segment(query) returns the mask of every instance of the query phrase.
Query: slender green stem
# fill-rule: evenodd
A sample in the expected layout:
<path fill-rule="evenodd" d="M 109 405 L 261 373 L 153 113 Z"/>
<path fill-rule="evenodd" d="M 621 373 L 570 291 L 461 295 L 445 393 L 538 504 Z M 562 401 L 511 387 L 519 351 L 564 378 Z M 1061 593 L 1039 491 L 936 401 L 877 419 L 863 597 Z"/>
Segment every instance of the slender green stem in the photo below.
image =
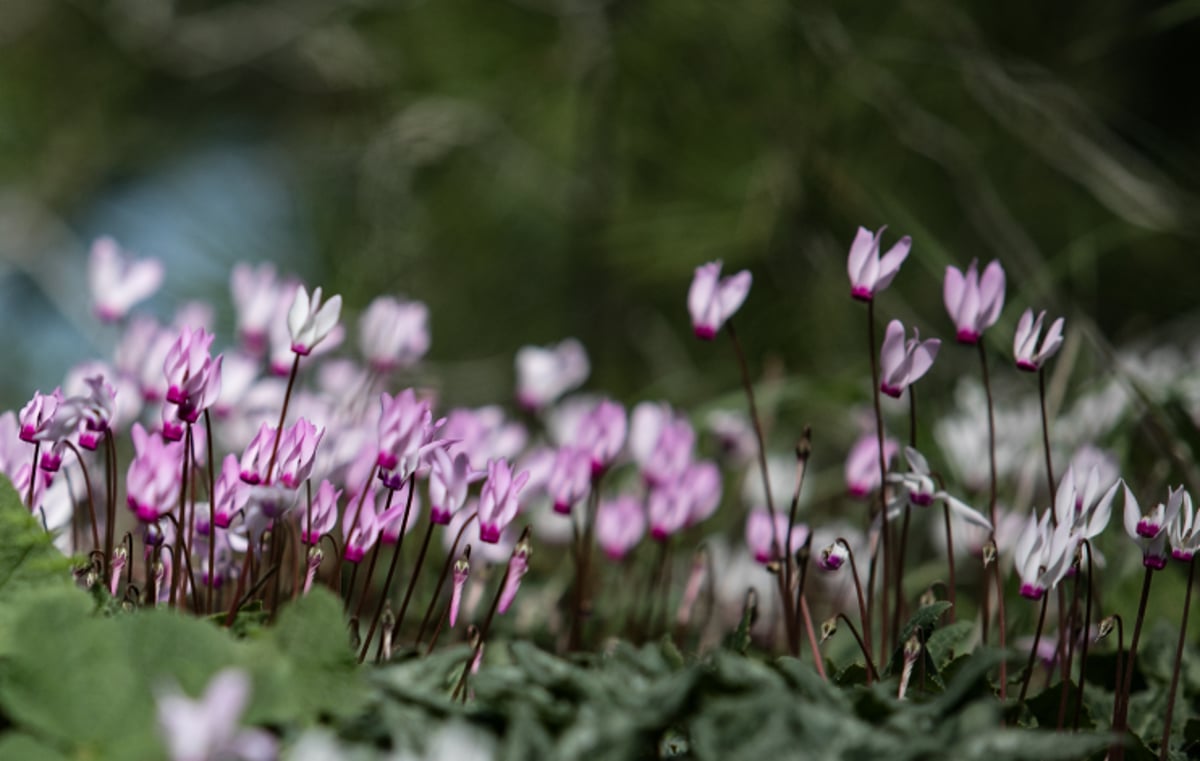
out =
<path fill-rule="evenodd" d="M 1057 521 L 1055 500 L 1056 496 L 1056 486 L 1053 472 L 1046 399 L 1045 368 L 1039 368 L 1038 372 L 1040 408 L 1041 416 L 1043 445 L 1047 479 L 1050 498 L 1052 520 Z"/>
<path fill-rule="evenodd" d="M 1169 756 L 1169 746 L 1173 717 L 1175 697 L 1182 667 L 1182 659 L 1187 630 L 1191 592 L 1194 579 L 1196 562 L 1194 557 L 1188 561 L 1188 578 L 1174 664 L 1164 720 L 1164 726 L 1160 749 L 1160 761 L 1166 761 Z"/>

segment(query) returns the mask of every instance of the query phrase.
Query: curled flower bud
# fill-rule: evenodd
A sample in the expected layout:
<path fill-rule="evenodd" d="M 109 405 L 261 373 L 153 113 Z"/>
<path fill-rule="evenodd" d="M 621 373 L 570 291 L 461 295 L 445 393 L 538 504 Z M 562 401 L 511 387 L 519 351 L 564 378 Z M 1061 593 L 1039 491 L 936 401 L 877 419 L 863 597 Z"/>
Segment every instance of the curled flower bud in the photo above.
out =
<path fill-rule="evenodd" d="M 822 644 L 835 634 L 836 634 L 838 628 L 837 623 L 837 617 L 835 616 L 822 622 L 820 636 L 820 644 Z"/>
<path fill-rule="evenodd" d="M 462 599 L 462 594 L 470 574 L 470 548 L 469 544 L 454 565 L 453 572 L 453 582 L 449 612 L 449 623 L 452 629 L 456 623 Z"/>
<path fill-rule="evenodd" d="M 848 558 L 848 551 L 840 542 L 836 542 L 821 550 L 817 560 L 817 564 L 822 570 L 831 571 L 836 571 L 841 568 Z"/>
<path fill-rule="evenodd" d="M 531 552 L 531 547 L 526 535 L 515 545 L 510 559 L 504 585 L 499 597 L 498 612 L 502 614 L 506 612 L 511 605 L 519 588 L 521 580 L 528 571 L 528 563 Z"/>

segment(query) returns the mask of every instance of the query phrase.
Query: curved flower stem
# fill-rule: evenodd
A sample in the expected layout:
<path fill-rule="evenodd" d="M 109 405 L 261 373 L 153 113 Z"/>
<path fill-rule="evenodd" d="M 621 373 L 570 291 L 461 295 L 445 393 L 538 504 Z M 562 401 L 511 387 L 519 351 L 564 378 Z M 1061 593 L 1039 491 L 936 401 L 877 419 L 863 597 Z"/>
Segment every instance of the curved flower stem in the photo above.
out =
<path fill-rule="evenodd" d="M 1084 539 L 1081 543 L 1081 548 L 1086 552 L 1087 566 L 1085 609 L 1085 615 L 1083 623 L 1083 638 L 1081 644 L 1081 651 L 1076 700 L 1073 719 L 1073 730 L 1078 731 L 1082 703 L 1089 644 L 1091 636 L 1092 604 L 1092 586 L 1093 572 L 1092 549 L 1090 540 Z"/>
<path fill-rule="evenodd" d="M 725 324 L 736 354 L 742 382 L 747 397 L 749 412 L 758 444 L 758 464 L 771 523 L 772 541 L 772 556 L 777 557 L 785 557 L 778 534 L 775 509 L 770 483 L 766 452 L 766 444 L 761 419 L 758 412 L 748 366 L 742 345 L 734 328 L 733 319 L 728 319 Z M 796 654 L 798 642 L 794 624 L 794 612 L 792 608 L 792 601 L 789 594 L 791 575 L 789 561 L 780 570 L 779 587 L 784 609 L 785 627 L 790 652 Z"/>
<path fill-rule="evenodd" d="M 105 429 L 105 436 L 106 512 L 105 537 L 104 551 L 105 555 L 105 573 L 111 573 L 112 554 L 114 549 L 117 482 L 116 468 L 117 470 L 115 443 L 111 429 Z M 132 568 L 132 550 L 130 550 L 128 563 Z"/>
<path fill-rule="evenodd" d="M 948 573 L 948 599 L 951 605 L 948 611 L 949 623 L 954 623 L 956 619 L 956 589 L 955 566 L 953 538 L 952 525 L 949 506 L 943 501 L 942 507 L 946 542 Z"/>
<path fill-rule="evenodd" d="M 887 461 L 885 450 L 884 426 L 880 398 L 880 386 L 878 360 L 876 354 L 876 346 L 874 300 L 869 300 L 867 304 L 868 351 L 870 362 L 872 381 L 872 394 L 877 436 L 880 481 L 879 486 L 879 505 L 881 520 L 881 553 L 880 562 L 882 566 L 881 621 L 881 661 L 887 660 L 888 645 L 887 626 L 890 619 L 889 612 L 888 596 L 891 589 L 889 568 L 892 562 L 892 556 L 890 544 L 890 530 L 887 512 L 886 495 L 886 481 Z M 873 590 L 873 573 L 870 583 Z"/>
<path fill-rule="evenodd" d="M 816 636 L 806 596 L 800 595 L 800 601 L 801 615 L 806 631 L 814 661 L 814 666 L 821 679 L 826 681 L 828 680 L 825 669 L 823 659 L 820 653 L 818 640 Z"/>
<path fill-rule="evenodd" d="M 270 484 L 273 479 L 273 471 L 277 456 L 287 412 L 298 371 L 301 357 L 300 353 L 295 353 L 294 359 L 285 393 L 278 425 L 277 425 L 271 453 L 265 473 L 265 483 Z"/>
<path fill-rule="evenodd" d="M 879 676 L 868 647 L 866 646 L 862 637 L 849 618 L 844 613 L 838 612 L 837 617 L 844 621 L 854 637 L 864 656 L 867 669 L 867 680 L 868 686 L 873 681 L 879 681 Z"/>
<path fill-rule="evenodd" d="M 1050 445 L 1049 428 L 1046 399 L 1045 368 L 1039 368 L 1038 373 L 1040 409 L 1041 415 L 1043 444 L 1047 478 L 1050 500 L 1052 520 L 1056 522 L 1056 488 L 1052 465 L 1052 458 Z"/>
<path fill-rule="evenodd" d="M 88 470 L 83 460 L 82 454 L 76 446 L 68 440 L 65 440 L 66 445 L 70 448 L 75 455 L 82 471 L 86 489 L 90 518 L 90 523 L 93 545 L 93 550 L 100 550 L 100 542 L 96 512 L 93 492 Z"/>
<path fill-rule="evenodd" d="M 206 592 L 206 604 L 205 609 L 210 615 L 213 611 L 213 599 L 216 575 L 215 564 L 215 548 L 217 527 L 215 523 L 215 509 L 216 503 L 213 440 L 213 434 L 209 412 L 207 407 L 204 411 L 204 418 L 206 435 L 209 508 L 209 516 L 208 567 L 209 581 Z"/>
<path fill-rule="evenodd" d="M 1141 631 L 1149 596 L 1154 570 L 1147 565 L 1144 574 L 1143 584 L 1129 650 L 1125 665 L 1122 689 L 1117 696 L 1119 711 L 1113 729 L 1119 734 L 1125 731 L 1133 674 Z M 1123 756 L 1123 746 L 1117 750 L 1116 761 L 1120 761 Z"/>
<path fill-rule="evenodd" d="M 1037 652 L 1044 626 L 1049 597 L 1048 593 L 1044 592 L 1034 639 L 1030 652 L 1017 702 L 1018 707 L 1023 706 L 1036 661 Z"/>
<path fill-rule="evenodd" d="M 843 537 L 838 537 L 836 541 L 846 549 L 849 559 L 859 607 L 861 625 L 868 653 L 871 648 L 871 619 L 864 598 L 861 582 L 853 552 L 848 542 Z M 870 655 L 867 660 L 870 662 Z"/>
<path fill-rule="evenodd" d="M 437 602 L 452 567 L 457 558 L 457 549 L 466 529 L 477 518 L 477 513 L 471 513 L 460 527 L 444 564 L 429 605 L 423 618 L 414 643 L 418 646 L 422 640 L 426 628 L 436 607 Z M 396 641 L 397 632 L 393 629 L 393 641 Z"/>
<path fill-rule="evenodd" d="M 506 586 L 512 567 L 512 562 L 506 564 L 504 572 L 483 623 L 479 630 L 479 636 L 472 657 L 467 660 L 454 693 L 456 697 L 462 690 L 464 702 L 466 698 L 465 688 L 472 664 L 479 657 L 482 650 L 491 625 L 497 611 L 500 599 Z M 517 543 L 517 547 L 528 540 L 530 529 L 527 525 L 523 530 Z"/>
<path fill-rule="evenodd" d="M 377 539 L 371 553 L 363 588 L 352 618 L 356 621 L 360 618 L 370 591 L 377 559 L 383 544 L 382 539 Z M 409 499 L 402 520 L 399 536 L 393 552 L 393 561 L 399 556 L 402 545 L 412 500 L 413 487 L 410 475 L 409 480 Z M 390 510 L 394 496 L 395 490 L 389 487 L 387 498 L 383 512 Z M 353 595 L 353 583 L 347 597 L 347 607 Z"/>
<path fill-rule="evenodd" d="M 1071 603 L 1064 621 L 1060 623 L 1060 628 L 1067 631 L 1066 638 L 1065 657 L 1061 662 L 1061 689 L 1059 709 L 1056 726 L 1056 731 L 1061 731 L 1064 726 L 1069 699 L 1070 689 L 1070 674 L 1075 652 L 1075 645 L 1078 638 L 1077 632 L 1078 626 L 1078 609 L 1081 586 L 1081 580 L 1082 572 L 1081 563 L 1077 562 L 1073 565 L 1075 569 Z"/>
<path fill-rule="evenodd" d="M 1175 696 L 1177 691 L 1186 636 L 1192 586 L 1194 579 L 1196 562 L 1194 557 L 1188 561 L 1188 577 L 1179 635 L 1172 674 L 1172 678 L 1168 694 L 1162 739 L 1160 745 L 1160 761 L 1166 761 L 1169 756 L 1169 745 L 1173 716 Z"/>
<path fill-rule="evenodd" d="M 36 441 L 35 445 L 30 473 L 26 499 L 26 505 L 31 512 L 35 506 L 33 504 L 35 479 L 39 476 L 39 470 L 38 463 L 40 455 L 40 451 L 41 441 Z"/>
<path fill-rule="evenodd" d="M 998 643 L 1001 650 L 1006 650 L 1006 610 L 1004 602 L 1004 587 L 1001 575 L 999 559 L 997 559 L 992 565 L 997 601 L 996 609 L 997 613 Z M 1000 697 L 1003 701 L 1007 697 L 1008 675 L 1008 659 L 1002 659 L 999 666 L 1000 684 Z"/>
<path fill-rule="evenodd" d="M 377 628 L 387 602 L 391 584 L 401 555 L 402 544 L 412 505 L 415 491 L 415 471 L 408 477 L 408 494 L 401 526 L 401 534 L 395 546 L 376 609 L 359 655 L 359 663 L 364 662 L 371 640 Z M 415 571 L 410 579 L 409 591 L 410 595 L 432 533 L 434 523 L 430 520 Z M 404 608 L 393 626 L 389 631 L 389 635 L 394 641 L 403 617 L 403 610 L 407 608 L 408 595 L 406 595 Z M 377 649 L 381 653 L 384 638 L 381 634 Z M 392 496 L 389 492 L 389 503 Z"/>
<path fill-rule="evenodd" d="M 177 533 L 173 563 L 173 571 L 168 603 L 169 607 L 176 607 L 177 597 L 177 591 L 182 574 L 180 572 L 180 555 L 185 542 L 184 527 L 169 514 L 175 524 Z M 186 492 L 188 480 L 189 458 L 191 435 L 191 423 L 185 427 L 185 437 L 181 469 L 181 478 L 179 494 L 179 507 L 180 513 L 186 523 L 187 510 L 186 505 Z"/>
<path fill-rule="evenodd" d="M 988 427 L 988 444 L 990 471 L 989 517 L 993 528 L 991 540 L 995 545 L 994 528 L 997 524 L 996 510 L 997 506 L 998 477 L 996 461 L 995 424 L 994 402 L 989 375 L 986 350 L 981 338 L 977 344 L 981 367 L 982 381 L 984 386 L 987 403 Z M 1005 599 L 1002 581 L 1000 577 L 999 563 L 995 563 L 996 587 L 997 591 L 996 600 L 999 645 L 1002 650 L 1006 647 Z M 1004 696 L 1006 691 L 1007 661 L 1002 661 L 1000 666 L 1001 678 L 1001 695 Z M 989 622 L 985 616 L 984 621 L 985 632 Z"/>

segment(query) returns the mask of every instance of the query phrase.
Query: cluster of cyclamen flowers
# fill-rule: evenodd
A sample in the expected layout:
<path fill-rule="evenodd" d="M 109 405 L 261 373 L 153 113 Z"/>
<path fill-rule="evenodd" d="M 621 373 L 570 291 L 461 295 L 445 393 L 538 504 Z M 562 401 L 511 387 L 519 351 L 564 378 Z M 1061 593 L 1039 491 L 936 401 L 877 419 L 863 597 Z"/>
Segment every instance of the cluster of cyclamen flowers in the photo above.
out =
<path fill-rule="evenodd" d="M 1004 578 L 996 557 L 1001 552 L 1011 555 L 1022 595 L 1043 605 L 1021 694 L 1023 700 L 1044 620 L 1048 593 L 1070 575 L 1086 570 L 1088 611 L 1082 621 L 1075 604 L 1059 612 L 1060 640 L 1056 650 L 1063 667 L 1064 702 L 1076 637 L 1092 631 L 1090 586 L 1098 553 L 1092 542 L 1106 529 L 1117 493 L 1124 493 L 1124 528 L 1141 550 L 1147 575 L 1130 650 L 1135 652 L 1153 571 L 1166 567 L 1168 556 L 1191 563 L 1200 545 L 1192 499 L 1181 487 L 1170 491 L 1166 502 L 1144 514 L 1128 484 L 1100 464 L 1068 469 L 1055 484 L 1045 400 L 1044 364 L 1062 347 L 1064 318 L 1054 320 L 1043 334 L 1046 313 L 1027 309 L 1019 319 L 1013 342 L 1013 359 L 1018 369 L 1039 374 L 1049 507 L 1040 515 L 1035 511 L 1014 531 L 998 521 L 994 417 L 983 334 L 998 322 L 1005 300 L 1005 272 L 997 260 L 980 273 L 974 260 L 964 272 L 950 265 L 944 277 L 944 299 L 958 343 L 978 347 L 987 397 L 992 478 L 988 516 L 975 510 L 945 490 L 916 446 L 916 399 L 910 392 L 911 445 L 903 448 L 908 470 L 891 470 L 900 445 L 884 434 L 879 393 L 898 399 L 932 368 L 941 346 L 939 339 L 922 340 L 915 327 L 910 338 L 900 320 L 889 321 L 876 364 L 874 309 L 876 297 L 893 281 L 911 250 L 912 241 L 906 236 L 881 255 L 882 229 L 875 233 L 860 227 L 851 245 L 847 263 L 852 298 L 868 304 L 868 328 L 875 393 L 875 428 L 854 444 L 846 463 L 847 488 L 854 497 L 880 496 L 869 527 L 872 570 L 867 599 L 874 593 L 876 561 L 883 568 L 878 625 L 882 661 L 889 659 L 888 626 L 893 638 L 905 603 L 901 592 L 909 509 L 940 503 L 944 508 L 950 598 L 954 599 L 953 513 L 961 526 L 985 535 L 973 538 L 996 582 L 1000 644 L 1004 646 Z M 798 616 L 790 644 L 794 651 L 802 617 L 811 643 L 813 630 L 803 598 L 804 555 L 793 553 L 810 538 L 809 527 L 795 524 L 795 506 L 790 516 L 765 512 L 750 515 L 746 534 L 758 561 L 774 563 L 784 610 Z M 730 321 L 747 297 L 752 279 L 746 271 L 722 279 L 720 261 L 697 267 L 688 300 L 696 337 L 711 341 L 725 324 L 742 358 Z M 871 675 L 875 675 L 870 644 L 874 617 L 855 569 L 862 636 L 855 632 Z M 835 572 L 854 559 L 850 542 L 839 538 L 814 556 L 818 567 Z M 1131 666 L 1122 683 L 1118 675 L 1113 725 L 1121 730 L 1130 690 Z M 889 571 L 895 573 L 895 619 L 888 621 Z M 921 650 L 920 642 L 904 643 L 904 659 L 910 666 Z M 903 530 L 897 538 L 888 523 L 904 514 Z M 982 623 L 984 641 L 991 624 L 985 601 Z M 761 459 L 763 483 L 769 481 L 765 455 Z M 911 668 L 906 668 L 899 688 L 903 695 Z M 1004 697 L 1007 678 L 1001 666 L 1000 693 Z M 754 411 L 753 388 L 747 381 L 750 409 Z M 1163 742 L 1165 752 L 1170 730 L 1168 719 Z M 826 623 L 826 637 L 835 624 Z"/>

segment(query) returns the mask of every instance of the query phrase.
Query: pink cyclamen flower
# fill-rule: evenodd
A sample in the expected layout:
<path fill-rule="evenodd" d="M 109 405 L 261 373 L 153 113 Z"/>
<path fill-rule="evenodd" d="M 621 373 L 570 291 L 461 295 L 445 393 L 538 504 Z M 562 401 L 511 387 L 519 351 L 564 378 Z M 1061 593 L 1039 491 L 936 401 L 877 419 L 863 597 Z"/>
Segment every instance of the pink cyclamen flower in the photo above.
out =
<path fill-rule="evenodd" d="M 354 494 L 348 499 L 342 522 L 342 530 L 344 546 L 342 555 L 347 562 L 360 563 L 368 551 L 379 539 L 382 528 L 378 518 L 382 511 L 377 509 L 376 498 L 371 492 L 372 487 L 368 484 L 366 494 Z"/>
<path fill-rule="evenodd" d="M 529 570 L 529 558 L 531 554 L 531 547 L 528 538 L 522 538 L 515 546 L 511 555 L 505 580 L 498 602 L 498 612 L 502 614 L 508 610 L 514 600 L 522 579 Z"/>
<path fill-rule="evenodd" d="M 719 504 L 721 496 L 721 474 L 713 463 L 704 461 L 689 466 L 674 482 L 652 488 L 648 498 L 647 509 L 651 538 L 661 543 L 672 535 L 709 517 Z"/>
<path fill-rule="evenodd" d="M 921 378 L 931 367 L 937 355 L 941 343 L 940 339 L 929 339 L 921 342 L 918 330 L 914 326 L 912 338 L 906 341 L 904 325 L 898 320 L 892 320 L 887 327 L 881 350 L 881 380 L 880 391 L 894 398 L 899 398 L 907 387 Z"/>
<path fill-rule="evenodd" d="M 412 366 L 426 354 L 430 347 L 429 310 L 424 303 L 413 301 L 406 301 L 389 296 L 381 296 L 374 299 L 361 316 L 359 323 L 360 348 L 370 367 L 379 373 L 387 373 L 399 368 Z"/>
<path fill-rule="evenodd" d="M 773 548 L 776 541 L 781 548 L 787 543 L 788 524 L 789 520 L 787 515 L 780 513 L 775 514 L 775 524 L 773 533 L 770 513 L 764 509 L 755 509 L 748 514 L 745 531 L 745 538 L 748 547 L 758 563 L 765 564 L 777 559 L 777 554 Z M 809 529 L 805 524 L 792 525 L 790 548 L 786 551 L 789 556 L 795 553 L 807 540 Z"/>
<path fill-rule="evenodd" d="M 238 335 L 244 349 L 252 355 L 259 356 L 266 350 L 271 324 L 276 316 L 279 302 L 284 295 L 284 286 L 278 282 L 275 267 L 269 263 L 263 263 L 255 267 L 245 263 L 238 263 L 233 268 L 231 275 L 231 290 Z"/>
<path fill-rule="evenodd" d="M 218 528 L 228 529 L 236 515 L 244 510 L 250 497 L 250 491 L 242 482 L 240 475 L 240 465 L 237 456 L 229 453 L 223 461 L 221 472 L 214 486 L 215 498 L 212 502 L 212 521 Z M 208 516 L 201 514 L 198 518 L 204 521 L 197 523 L 196 530 L 205 535 L 209 533 Z"/>
<path fill-rule="evenodd" d="M 449 623 L 452 629 L 456 623 L 461 604 L 462 595 L 470 574 L 469 548 L 455 562 L 453 570 L 453 583 L 449 611 Z"/>
<path fill-rule="evenodd" d="M 75 399 L 81 420 L 81 424 L 78 436 L 79 445 L 93 452 L 98 446 L 101 438 L 108 431 L 116 411 L 116 390 L 100 375 L 84 378 L 89 390 L 87 395 Z"/>
<path fill-rule="evenodd" d="M 320 287 L 314 289 L 311 299 L 305 287 L 301 285 L 296 290 L 293 301 L 287 316 L 287 325 L 291 338 L 291 349 L 296 355 L 307 356 L 322 341 L 328 336 L 337 324 L 340 315 L 342 300 L 341 295 L 335 295 L 322 304 L 322 291 Z"/>
<path fill-rule="evenodd" d="M 325 428 L 318 428 L 306 419 L 300 418 L 281 435 L 278 456 L 277 481 L 287 488 L 296 489 L 308 479 L 311 473 L 317 449 L 325 433 Z"/>
<path fill-rule="evenodd" d="M 752 282 L 751 272 L 745 270 L 723 279 L 719 276 L 723 265 L 719 260 L 697 267 L 688 294 L 688 307 L 696 336 L 704 340 L 712 340 L 723 325 L 741 307 L 748 295 Z"/>
<path fill-rule="evenodd" d="M 433 422 L 430 402 L 426 400 L 418 401 L 413 389 L 406 389 L 394 397 L 385 392 L 381 396 L 382 413 L 378 425 L 379 448 L 377 462 L 381 470 L 392 472 L 395 478 L 389 477 L 390 482 L 402 482 L 418 468 L 422 460 L 433 448 L 444 446 L 447 442 L 432 438 L 444 423 L 444 419 Z"/>
<path fill-rule="evenodd" d="M 88 273 L 90 289 L 96 315 L 102 322 L 113 323 L 123 319 L 133 305 L 151 296 L 161 285 L 164 275 L 163 263 L 155 259 L 128 260 L 113 239 L 103 236 L 94 242 L 90 251 Z"/>
<path fill-rule="evenodd" d="M 269 483 L 270 474 L 266 472 L 276 435 L 276 428 L 264 421 L 255 436 L 247 446 L 240 460 L 240 477 L 243 482 L 252 485 L 257 485 L 261 483 Z"/>
<path fill-rule="evenodd" d="M 912 243 L 910 236 L 904 236 L 889 249 L 887 253 L 880 257 L 880 241 L 886 225 L 873 234 L 865 228 L 859 227 L 851 246 L 847 261 L 847 269 L 852 288 L 851 293 L 852 297 L 861 301 L 871 301 L 877 292 L 884 290 L 891 283 L 910 251 Z"/>
<path fill-rule="evenodd" d="M 1144 566 L 1158 571 L 1165 567 L 1168 555 L 1166 548 L 1168 536 L 1168 527 L 1175 522 L 1184 504 L 1185 496 L 1190 505 L 1191 499 L 1182 486 L 1169 490 L 1167 502 L 1159 504 L 1148 513 L 1143 514 L 1139 505 L 1131 490 L 1125 484 L 1124 489 L 1125 502 L 1123 516 L 1123 521 L 1126 532 L 1142 550 Z"/>
<path fill-rule="evenodd" d="M 585 349 L 577 339 L 569 338 L 556 345 L 545 347 L 524 346 L 516 353 L 515 361 L 517 402 L 525 409 L 537 411 L 551 404 L 565 393 L 582 385 L 590 373 L 590 365 Z"/>
<path fill-rule="evenodd" d="M 691 463 L 696 433 L 687 419 L 674 413 L 668 404 L 644 402 L 637 405 L 633 411 L 628 443 L 631 455 L 640 468 L 643 478 L 651 487 L 673 482 Z"/>
<path fill-rule="evenodd" d="M 465 504 L 470 484 L 483 477 L 483 473 L 471 470 L 469 458 L 466 453 L 460 452 L 452 459 L 446 449 L 439 447 L 430 451 L 431 468 L 429 477 L 430 517 L 432 523 L 442 525 L 449 524 L 454 514 Z"/>
<path fill-rule="evenodd" d="M 620 561 L 640 542 L 646 532 L 646 516 L 641 504 L 633 496 L 622 496 L 615 499 L 600 502 L 595 519 L 595 533 L 597 542 L 608 558 L 614 561 Z"/>
<path fill-rule="evenodd" d="M 944 284 L 944 302 L 949 314 L 955 323 L 957 341 L 966 344 L 977 344 L 984 331 L 998 320 L 1004 304 L 1005 294 L 1005 272 L 998 261 L 990 262 L 980 278 L 977 271 L 977 262 L 973 259 L 965 274 L 953 266 L 947 266 Z"/>
<path fill-rule="evenodd" d="M 690 527 L 710 518 L 719 506 L 722 494 L 722 480 L 719 468 L 712 461 L 704 460 L 690 465 L 680 478 L 689 499 L 689 507 L 685 526 Z"/>
<path fill-rule="evenodd" d="M 627 421 L 624 406 L 611 400 L 605 399 L 599 402 L 581 421 L 574 437 L 578 445 L 590 453 L 591 472 L 597 475 L 603 472 L 616 458 L 624 446 L 627 432 Z"/>
<path fill-rule="evenodd" d="M 163 371 L 168 384 L 166 398 L 168 402 L 178 405 L 184 403 L 188 393 L 191 389 L 188 382 L 197 377 L 211 360 L 210 349 L 214 336 L 201 327 L 194 330 L 184 329 L 171 344 L 163 363 Z"/>
<path fill-rule="evenodd" d="M 556 453 L 553 466 L 545 485 L 546 489 L 553 501 L 553 510 L 560 514 L 569 515 L 573 506 L 587 495 L 591 487 L 592 469 L 591 455 L 585 449 L 573 447 L 562 447 Z"/>
<path fill-rule="evenodd" d="M 1041 519 L 1037 518 L 1036 511 L 1030 514 L 1028 521 L 1014 548 L 1014 566 L 1021 580 L 1020 594 L 1030 600 L 1039 600 L 1049 590 L 1054 588 L 1065 577 L 1073 562 L 1076 549 L 1080 541 L 1077 533 L 1073 531 L 1070 524 L 1061 523 L 1054 527 L 1051 522 L 1051 511 L 1046 509 Z"/>
<path fill-rule="evenodd" d="M 878 441 L 875 433 L 871 432 L 860 437 L 852 447 L 845 463 L 845 479 L 849 493 L 856 498 L 864 497 L 881 486 L 878 454 Z M 894 440 L 889 438 L 884 440 L 884 460 L 889 463 L 896 455 L 899 450 L 899 444 Z"/>
<path fill-rule="evenodd" d="M 327 480 L 323 480 L 314 495 L 311 510 L 306 506 L 300 512 L 301 541 L 309 545 L 318 545 L 322 536 L 332 530 L 338 518 L 338 503 L 343 490 L 336 490 L 332 483 Z"/>
<path fill-rule="evenodd" d="M 1063 333 L 1064 318 L 1060 317 L 1051 324 L 1044 338 L 1041 337 L 1042 327 L 1046 312 L 1040 311 L 1035 320 L 1032 309 L 1026 309 L 1019 320 L 1014 339 L 1014 354 L 1017 367 L 1025 371 L 1034 372 L 1040 369 L 1045 361 L 1057 353 L 1063 342 Z"/>
<path fill-rule="evenodd" d="M 136 452 L 127 472 L 126 487 L 128 506 L 142 523 L 152 523 L 173 509 L 178 498 L 183 452 L 183 445 L 176 442 L 168 443 L 159 434 L 148 434 L 140 424 L 134 424 L 131 432 Z"/>
<path fill-rule="evenodd" d="M 490 460 L 487 467 L 488 477 L 482 488 L 478 511 L 480 541 L 492 544 L 499 542 L 502 532 L 515 518 L 519 510 L 518 495 L 530 478 L 530 471 L 523 471 L 514 476 L 512 468 L 505 460 Z"/>
<path fill-rule="evenodd" d="M 74 421 L 67 421 L 58 415 L 59 409 L 65 400 L 60 387 L 47 395 L 37 391 L 29 402 L 19 411 L 18 418 L 20 423 L 19 438 L 28 443 L 60 439 L 72 433 Z"/>
<path fill-rule="evenodd" d="M 172 761 L 214 761 L 218 759 L 240 759 L 244 761 L 273 761 L 278 755 L 277 740 L 266 731 L 255 729 L 241 729 L 239 722 L 249 702 L 251 685 L 249 677 L 241 670 L 230 668 L 213 675 L 203 696 L 196 700 L 189 699 L 177 686 L 160 686 L 155 691 L 158 725 Z"/>

